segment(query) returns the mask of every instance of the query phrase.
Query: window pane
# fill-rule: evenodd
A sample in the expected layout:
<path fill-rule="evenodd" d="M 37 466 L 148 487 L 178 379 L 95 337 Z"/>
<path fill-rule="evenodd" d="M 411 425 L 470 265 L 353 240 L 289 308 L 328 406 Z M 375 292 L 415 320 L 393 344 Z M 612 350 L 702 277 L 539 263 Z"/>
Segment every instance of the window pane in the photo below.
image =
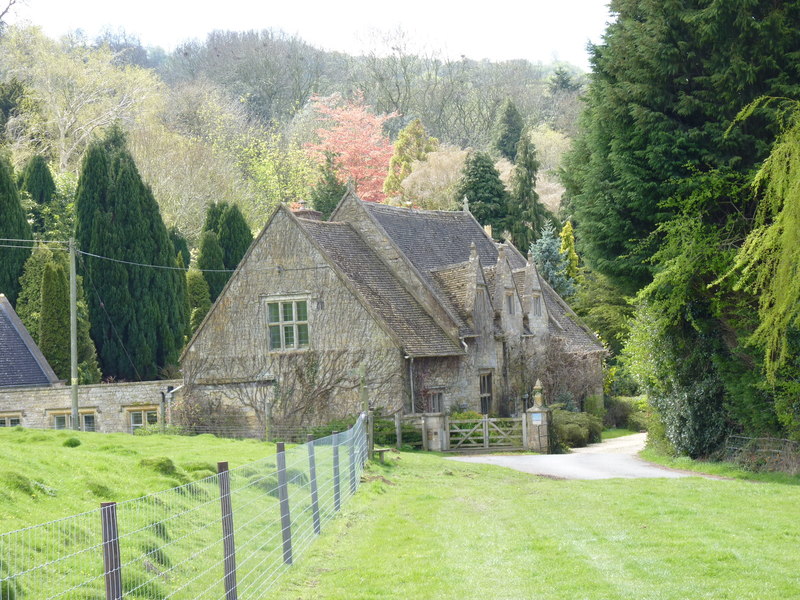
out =
<path fill-rule="evenodd" d="M 83 431 L 87 431 L 91 432 L 95 431 L 95 415 L 91 414 L 82 415 L 83 427 Z"/>
<path fill-rule="evenodd" d="M 293 312 L 293 303 L 290 302 L 286 303 L 282 303 L 282 314 L 284 322 L 289 322 L 294 321 Z"/>
<path fill-rule="evenodd" d="M 9 419 L 9 426 L 13 427 L 15 426 L 19 426 L 20 424 L 20 418 L 17 418 L 13 417 Z"/>
<path fill-rule="evenodd" d="M 537 296 L 533 298 L 533 310 L 534 316 L 541 316 L 541 298 Z"/>
<path fill-rule="evenodd" d="M 270 340 L 270 349 L 279 349 L 282 347 L 281 340 L 280 326 L 269 326 Z"/>
<path fill-rule="evenodd" d="M 280 317 L 279 304 L 277 303 L 268 303 L 268 319 L 270 323 L 275 323 L 280 321 Z"/>
<path fill-rule="evenodd" d="M 0 427 L 5 427 L 9 426 L 5 417 L 0 417 Z"/>
<path fill-rule="evenodd" d="M 56 415 L 54 418 L 54 425 L 55 429 L 66 429 L 67 423 L 67 419 L 66 415 Z"/>
<path fill-rule="evenodd" d="M 141 412 L 132 412 L 131 415 L 131 423 L 134 427 L 143 425 L 143 416 Z"/>
<path fill-rule="evenodd" d="M 298 301 L 296 304 L 296 309 L 297 313 L 296 320 L 299 321 L 308 321 L 307 310 L 307 301 Z"/>
<path fill-rule="evenodd" d="M 308 324 L 301 324 L 297 326 L 298 343 L 298 347 L 306 347 L 309 345 L 308 328 Z"/>
<path fill-rule="evenodd" d="M 289 348 L 294 347 L 295 343 L 294 342 L 295 337 L 294 334 L 294 328 L 293 324 L 288 326 L 284 326 L 283 330 L 284 334 L 284 347 Z"/>
<path fill-rule="evenodd" d="M 146 414 L 147 424 L 149 425 L 156 424 L 158 420 L 157 417 L 157 411 L 147 411 Z"/>

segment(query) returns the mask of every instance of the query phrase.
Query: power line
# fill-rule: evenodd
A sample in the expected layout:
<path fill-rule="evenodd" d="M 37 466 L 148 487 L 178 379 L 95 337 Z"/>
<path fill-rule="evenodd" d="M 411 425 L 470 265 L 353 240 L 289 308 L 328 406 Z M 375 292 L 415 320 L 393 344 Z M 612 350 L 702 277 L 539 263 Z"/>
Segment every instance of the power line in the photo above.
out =
<path fill-rule="evenodd" d="M 69 241 L 53 240 L 24 239 L 4 238 L 0 238 L 0 241 L 5 242 L 22 242 L 34 244 L 40 244 L 38 243 L 47 244 L 59 244 L 68 245 Z"/>

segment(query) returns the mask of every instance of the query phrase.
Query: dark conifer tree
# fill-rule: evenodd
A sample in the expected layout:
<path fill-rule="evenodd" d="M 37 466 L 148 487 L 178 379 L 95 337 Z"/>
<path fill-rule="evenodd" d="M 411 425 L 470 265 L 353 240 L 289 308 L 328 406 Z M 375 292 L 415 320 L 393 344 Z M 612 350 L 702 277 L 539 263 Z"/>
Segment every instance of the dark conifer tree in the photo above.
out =
<path fill-rule="evenodd" d="M 222 217 L 225 211 L 229 206 L 227 202 L 217 202 L 209 204 L 206 212 L 206 216 L 202 231 L 212 231 L 218 234 L 219 232 L 219 228 Z"/>
<path fill-rule="evenodd" d="M 21 189 L 29 193 L 34 203 L 32 208 L 33 218 L 33 233 L 42 234 L 46 231 L 45 220 L 45 210 L 51 203 L 56 190 L 55 184 L 46 161 L 41 155 L 34 155 L 27 164 L 22 174 Z"/>
<path fill-rule="evenodd" d="M 184 265 L 189 265 L 191 258 L 188 242 L 176 226 L 173 226 L 168 229 L 170 239 L 172 242 L 175 254 L 180 254 Z"/>
<path fill-rule="evenodd" d="M 470 211 L 482 225 L 491 225 L 494 237 L 499 237 L 505 228 L 508 205 L 508 194 L 490 156 L 484 152 L 473 152 L 467 158 L 461 177 L 456 188 L 455 197 L 456 202 L 461 203 L 466 196 Z"/>
<path fill-rule="evenodd" d="M 11 166 L 5 158 L 0 154 L 0 239 L 9 240 L 32 240 L 32 232 L 24 211 L 21 205 Z M 5 240 L 2 244 L 9 247 L 0 248 L 0 292 L 6 296 L 11 304 L 15 306 L 20 287 L 19 281 L 25 262 L 31 253 L 31 243 L 27 241 L 19 242 Z"/>
<path fill-rule="evenodd" d="M 493 147 L 502 156 L 513 162 L 515 161 L 517 148 L 520 139 L 524 128 L 524 120 L 515 105 L 510 99 L 506 99 L 500 108 L 494 126 L 492 143 Z"/>
<path fill-rule="evenodd" d="M 535 147 L 526 132 L 521 137 L 517 147 L 516 162 L 511 178 L 511 190 L 509 196 L 506 227 L 515 246 L 523 252 L 526 252 L 531 243 L 538 239 L 539 234 L 546 223 L 553 222 L 554 218 L 541 202 L 535 189 L 537 172 L 539 167 Z"/>
<path fill-rule="evenodd" d="M 253 240 L 252 232 L 236 203 L 226 207 L 220 218 L 217 233 L 219 243 L 223 251 L 223 262 L 226 269 L 233 270 L 237 267 Z"/>
<path fill-rule="evenodd" d="M 185 281 L 182 271 L 157 267 L 177 267 L 175 251 L 150 189 L 142 182 L 121 132 L 113 129 L 104 140 L 91 145 L 84 158 L 76 201 L 77 220 L 76 227 L 81 250 L 122 262 L 114 262 L 90 256 L 84 257 L 86 274 L 88 279 L 92 332 L 104 374 L 124 379 L 152 379 L 158 376 L 159 370 L 177 361 L 186 326 Z"/>
<path fill-rule="evenodd" d="M 196 269 L 190 269 L 187 273 L 187 293 L 190 312 L 190 330 L 192 335 L 195 332 L 204 318 L 211 306 L 211 301 L 208 284 L 202 272 Z"/>
<path fill-rule="evenodd" d="M 68 379 L 70 375 L 70 322 L 69 299 L 69 285 L 66 272 L 63 266 L 54 262 L 48 262 L 44 268 L 41 283 L 41 311 L 39 323 L 38 345 L 53 370 L 60 379 Z"/>
<path fill-rule="evenodd" d="M 205 231 L 201 236 L 197 264 L 197 268 L 201 270 L 208 285 L 211 301 L 214 302 L 225 285 L 230 274 L 226 269 L 224 264 L 223 251 L 218 241 L 216 233 L 212 231 Z"/>
<path fill-rule="evenodd" d="M 330 216 L 347 191 L 347 185 L 338 178 L 337 171 L 338 171 L 334 154 L 330 152 L 326 152 L 324 161 L 320 166 L 320 177 L 311 193 L 311 205 L 313 209 L 322 213 L 322 219 L 327 220 Z"/>

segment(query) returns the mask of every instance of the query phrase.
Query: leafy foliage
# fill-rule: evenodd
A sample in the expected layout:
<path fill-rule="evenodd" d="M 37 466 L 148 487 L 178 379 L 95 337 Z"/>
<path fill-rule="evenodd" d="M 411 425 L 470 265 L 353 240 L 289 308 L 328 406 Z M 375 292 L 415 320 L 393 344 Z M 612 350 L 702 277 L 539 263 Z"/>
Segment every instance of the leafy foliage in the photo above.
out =
<path fill-rule="evenodd" d="M 34 204 L 32 208 L 33 216 L 33 232 L 39 234 L 44 233 L 45 229 L 44 209 L 51 204 L 56 191 L 56 186 L 46 161 L 43 156 L 36 154 L 28 161 L 22 174 L 20 190 L 29 193 Z"/>
<path fill-rule="evenodd" d="M 383 191 L 388 197 L 402 195 L 403 190 L 402 181 L 412 172 L 412 168 L 415 161 L 424 161 L 429 153 L 438 150 L 438 139 L 428 136 L 420 119 L 415 119 L 401 130 L 394 146 L 394 152 L 389 164 L 389 173 L 384 183 Z"/>
<path fill-rule="evenodd" d="M 325 152 L 332 152 L 338 154 L 337 158 L 342 174 L 352 181 L 361 200 L 377 202 L 384 199 L 383 185 L 394 149 L 383 131 L 384 124 L 396 115 L 392 114 L 379 116 L 370 113 L 362 98 L 347 102 L 336 96 L 312 98 L 312 104 L 316 113 L 321 117 L 323 126 L 317 129 L 318 143 L 307 144 L 307 150 L 321 162 L 325 161 Z"/>

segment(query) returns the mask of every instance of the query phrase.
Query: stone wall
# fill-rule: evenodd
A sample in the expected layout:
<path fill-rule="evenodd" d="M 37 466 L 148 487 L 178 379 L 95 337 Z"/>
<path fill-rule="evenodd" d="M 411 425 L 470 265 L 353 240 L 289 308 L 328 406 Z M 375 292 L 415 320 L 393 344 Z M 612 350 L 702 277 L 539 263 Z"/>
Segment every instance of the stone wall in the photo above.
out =
<path fill-rule="evenodd" d="M 169 386 L 176 388 L 183 382 L 179 380 L 164 380 L 147 382 L 87 385 L 78 387 L 79 411 L 81 415 L 94 415 L 95 431 L 106 433 L 123 432 L 131 432 L 131 412 L 157 409 L 162 399 L 162 392 L 166 393 Z M 48 387 L 4 388 L 0 389 L 0 417 L 19 418 L 21 426 L 35 428 L 50 428 L 54 426 L 56 416 L 69 414 L 71 410 L 71 389 L 67 386 Z"/>

